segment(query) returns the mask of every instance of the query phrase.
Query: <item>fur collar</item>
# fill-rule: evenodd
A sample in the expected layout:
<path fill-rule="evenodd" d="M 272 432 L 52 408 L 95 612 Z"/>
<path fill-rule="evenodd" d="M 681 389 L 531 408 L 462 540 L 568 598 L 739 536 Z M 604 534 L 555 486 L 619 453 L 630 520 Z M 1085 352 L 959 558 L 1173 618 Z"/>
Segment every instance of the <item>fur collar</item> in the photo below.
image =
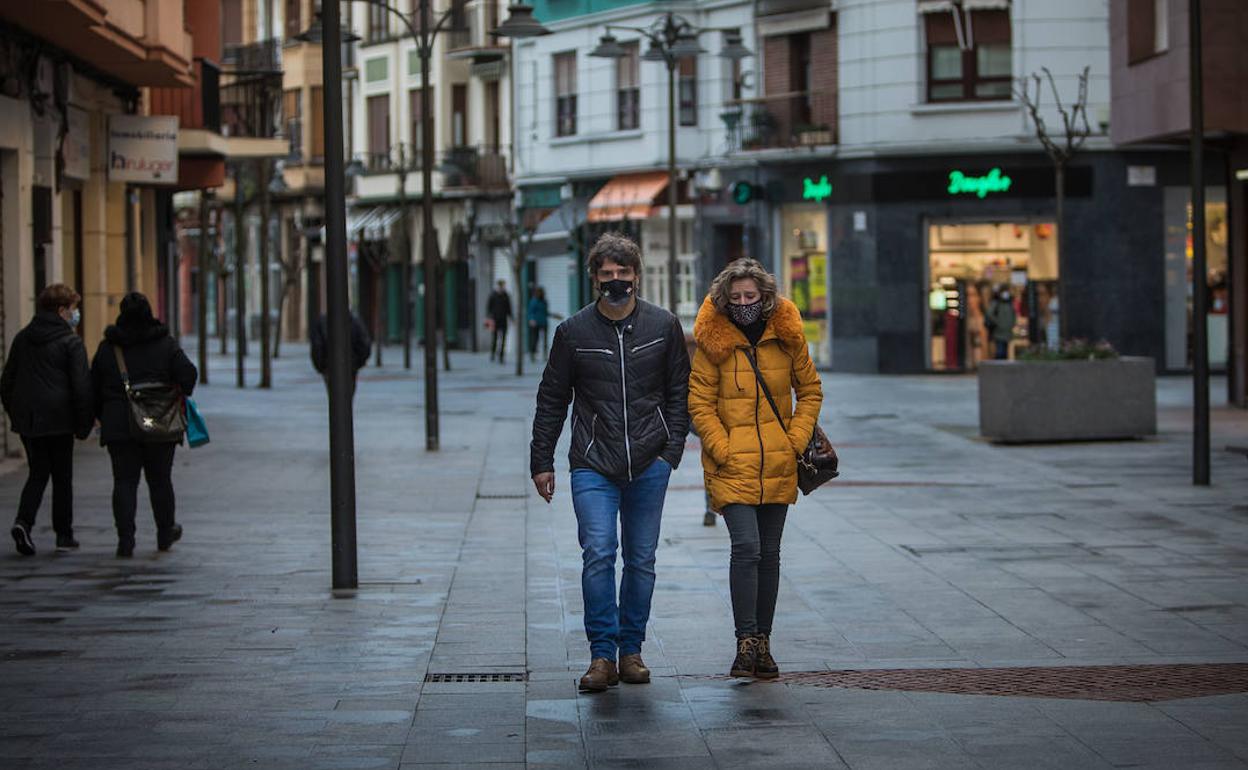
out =
<path fill-rule="evenodd" d="M 745 336 L 727 316 L 716 309 L 711 299 L 708 295 L 704 300 L 695 322 L 693 336 L 699 348 L 703 350 L 713 363 L 719 364 L 728 359 L 735 349 L 749 344 Z M 806 344 L 800 313 L 794 304 L 786 298 L 778 297 L 776 309 L 769 319 L 761 341 L 776 338 L 790 353 Z"/>

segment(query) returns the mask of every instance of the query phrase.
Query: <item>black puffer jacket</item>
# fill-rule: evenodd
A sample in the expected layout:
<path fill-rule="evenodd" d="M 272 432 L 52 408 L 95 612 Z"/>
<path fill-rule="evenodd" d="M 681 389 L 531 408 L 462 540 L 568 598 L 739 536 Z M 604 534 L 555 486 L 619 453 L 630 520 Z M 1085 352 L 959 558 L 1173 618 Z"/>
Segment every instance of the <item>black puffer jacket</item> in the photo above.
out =
<path fill-rule="evenodd" d="M 631 481 L 660 456 L 675 469 L 681 460 L 689 424 L 687 398 L 690 364 L 680 323 L 671 313 L 641 300 L 631 317 L 615 323 L 601 314 L 594 303 L 558 325 L 547 364 L 538 393 L 531 448 L 531 473 L 554 471 L 554 452 L 569 406 L 573 402 L 570 468 L 588 468 L 616 481 Z"/>
<path fill-rule="evenodd" d="M 164 324 L 153 322 L 141 325 L 109 326 L 92 362 L 91 371 L 96 415 L 101 421 L 101 443 L 106 444 L 131 440 L 129 409 L 120 372 L 115 357 L 114 346 L 121 347 L 131 383 L 162 382 L 177 385 L 185 396 L 192 395 L 199 373 Z"/>
<path fill-rule="evenodd" d="M 72 328 L 56 312 L 39 312 L 30 323 L 16 335 L 0 381 L 0 394 L 13 431 L 23 436 L 34 437 L 74 434 L 80 439 L 88 437 L 93 423 L 93 406 L 90 379 L 84 345 Z"/>

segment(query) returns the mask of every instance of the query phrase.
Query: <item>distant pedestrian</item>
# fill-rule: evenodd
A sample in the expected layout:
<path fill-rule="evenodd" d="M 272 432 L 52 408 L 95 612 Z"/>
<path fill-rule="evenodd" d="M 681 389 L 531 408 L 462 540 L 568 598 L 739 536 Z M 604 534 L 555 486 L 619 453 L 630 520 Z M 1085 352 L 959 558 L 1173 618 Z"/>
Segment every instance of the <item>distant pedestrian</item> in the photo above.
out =
<path fill-rule="evenodd" d="M 539 389 L 531 448 L 531 474 L 538 493 L 550 503 L 555 490 L 554 455 L 570 402 L 573 407 L 570 443 L 571 491 L 583 559 L 582 584 L 585 629 L 590 645 L 591 665 L 579 684 L 582 691 L 601 692 L 621 681 L 638 684 L 650 682 L 650 673 L 640 655 L 650 611 L 655 578 L 655 559 L 663 506 L 670 475 L 682 457 L 688 426 L 687 397 L 689 363 L 680 321 L 666 310 L 635 298 L 641 270 L 641 255 L 636 243 L 621 235 L 609 233 L 599 238 L 589 253 L 589 271 L 601 299 L 558 325 Z M 625 566 L 617 597 L 615 563 L 620 542 Z"/>
<path fill-rule="evenodd" d="M 490 295 L 487 305 L 487 316 L 492 325 L 491 360 L 495 360 L 495 355 L 500 363 L 505 363 L 506 338 L 509 322 L 513 315 L 510 295 L 507 291 L 505 281 L 499 280 L 495 290 Z"/>
<path fill-rule="evenodd" d="M 372 341 L 366 326 L 356 314 L 350 313 L 351 370 L 352 396 L 355 394 L 359 372 L 367 363 L 371 349 Z M 329 347 L 327 315 L 322 314 L 314 324 L 309 335 L 311 361 L 316 371 L 321 374 L 328 388 L 328 361 Z"/>
<path fill-rule="evenodd" d="M 182 440 L 151 442 L 137 440 L 132 432 L 130 406 L 118 360 L 119 351 L 130 383 L 164 383 L 176 386 L 183 396 L 191 396 L 199 374 L 166 326 L 154 317 L 150 303 L 142 293 L 131 292 L 122 299 L 116 324 L 108 327 L 93 359 L 91 369 L 96 413 L 101 425 L 101 442 L 109 451 L 113 473 L 112 507 L 118 536 L 117 557 L 132 557 L 135 546 L 137 494 L 141 474 L 146 480 L 157 530 L 157 546 L 160 551 L 168 551 L 182 536 L 182 526 L 176 522 L 176 503 L 171 475 L 176 447 Z"/>
<path fill-rule="evenodd" d="M 78 548 L 73 532 L 73 486 L 72 473 L 74 437 L 85 440 L 93 427 L 93 401 L 85 348 L 75 329 L 80 322 L 79 295 L 63 283 L 46 287 L 37 298 L 37 314 L 15 337 L 0 379 L 0 398 L 8 415 L 11 429 L 20 435 L 30 469 L 20 498 L 16 520 L 11 531 L 18 553 L 31 556 L 37 553 L 31 532 L 50 477 L 52 484 L 52 520 L 58 551 Z"/>
<path fill-rule="evenodd" d="M 536 361 L 539 334 L 541 339 L 543 359 L 548 356 L 548 337 L 549 307 L 545 295 L 544 287 L 537 287 L 527 306 L 526 315 L 529 329 L 528 346 L 531 360 Z"/>
<path fill-rule="evenodd" d="M 1009 343 L 1014 339 L 1014 326 L 1016 322 L 1017 316 L 1012 303 L 1012 295 L 1008 288 L 1003 286 L 998 292 L 991 305 L 985 319 L 985 324 L 995 345 L 995 358 L 999 360 L 1009 359 Z"/>
<path fill-rule="evenodd" d="M 702 443 L 702 462 L 713 509 L 722 512 L 731 540 L 729 580 L 738 649 L 729 675 L 768 679 L 778 677 L 778 668 L 771 653 L 770 641 L 779 583 L 780 545 L 788 507 L 797 500 L 797 457 L 810 441 L 819 416 L 822 400 L 821 382 L 811 360 L 799 310 L 791 301 L 778 296 L 775 278 L 753 259 L 739 259 L 729 264 L 715 279 L 697 317 L 693 333 L 698 346 L 693 359 L 689 391 L 689 411 Z M 785 421 L 777 421 L 777 409 Z M 776 404 L 774 411 L 767 393 Z"/>

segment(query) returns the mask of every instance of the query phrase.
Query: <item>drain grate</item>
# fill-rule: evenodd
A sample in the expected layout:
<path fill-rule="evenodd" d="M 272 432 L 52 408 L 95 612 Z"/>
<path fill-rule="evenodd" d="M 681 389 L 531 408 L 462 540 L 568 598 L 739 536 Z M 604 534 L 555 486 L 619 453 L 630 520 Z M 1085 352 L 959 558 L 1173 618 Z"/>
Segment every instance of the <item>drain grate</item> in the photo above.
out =
<path fill-rule="evenodd" d="M 982 669 L 890 669 L 802 672 L 784 675 L 781 680 L 791 684 L 854 689 L 914 691 L 978 695 L 1130 702 L 1150 702 L 1248 692 L 1248 664 L 1184 664 L 1109 666 L 986 668 Z"/>
<path fill-rule="evenodd" d="M 527 681 L 527 674 L 523 672 L 492 672 L 490 673 L 428 673 L 424 681 L 430 683 L 498 683 L 521 682 Z"/>

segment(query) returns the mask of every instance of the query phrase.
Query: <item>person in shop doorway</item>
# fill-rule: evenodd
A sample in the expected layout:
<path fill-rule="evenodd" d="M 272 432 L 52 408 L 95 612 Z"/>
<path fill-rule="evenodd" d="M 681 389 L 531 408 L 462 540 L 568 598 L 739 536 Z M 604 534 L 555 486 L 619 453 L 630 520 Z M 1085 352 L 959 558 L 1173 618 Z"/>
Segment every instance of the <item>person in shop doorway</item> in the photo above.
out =
<path fill-rule="evenodd" d="M 513 316 L 510 296 L 507 291 L 505 281 L 499 280 L 496 288 L 490 295 L 487 305 L 487 318 L 492 329 L 491 352 L 491 360 L 495 360 L 496 355 L 499 363 L 505 363 L 506 339 L 509 322 Z"/>
<path fill-rule="evenodd" d="M 985 318 L 985 325 L 995 346 L 995 359 L 1000 360 L 1006 360 L 1009 356 L 1009 344 L 1013 338 L 1013 331 L 1016 320 L 1016 313 L 1013 306 L 1011 293 L 1008 287 L 1003 286 L 999 289 Z"/>
<path fill-rule="evenodd" d="M 619 683 L 646 684 L 651 678 L 641 656 L 655 583 L 655 559 L 668 480 L 683 455 L 689 420 L 687 403 L 689 364 L 681 323 L 671 312 L 636 298 L 642 265 L 639 246 L 623 234 L 609 233 L 598 238 L 590 252 L 588 270 L 600 299 L 558 325 L 538 392 L 531 444 L 531 475 L 537 491 L 549 504 L 555 492 L 554 454 L 571 403 L 573 411 L 569 455 L 572 500 L 583 561 L 581 581 L 585 629 L 590 648 L 591 665 L 578 684 L 582 692 L 601 692 Z M 617 593 L 615 563 L 620 551 L 625 565 Z"/>
<path fill-rule="evenodd" d="M 355 313 L 350 313 L 351 331 L 351 372 L 352 398 L 355 394 L 358 378 L 358 373 L 366 364 L 370 354 L 372 342 L 366 326 Z M 311 361 L 315 369 L 324 379 L 328 388 L 328 315 L 322 314 L 314 325 L 309 335 Z"/>
<path fill-rule="evenodd" d="M 11 531 L 18 553 L 27 556 L 37 553 L 31 532 L 49 480 L 52 484 L 52 521 L 58 552 L 80 547 L 73 534 L 73 446 L 75 437 L 85 439 L 90 433 L 94 421 L 90 374 L 84 345 L 75 330 L 80 321 L 80 295 L 63 283 L 46 287 L 38 296 L 36 316 L 15 337 L 0 380 L 0 399 L 8 415 L 11 429 L 21 437 L 30 471 L 19 499 L 17 517 Z"/>

